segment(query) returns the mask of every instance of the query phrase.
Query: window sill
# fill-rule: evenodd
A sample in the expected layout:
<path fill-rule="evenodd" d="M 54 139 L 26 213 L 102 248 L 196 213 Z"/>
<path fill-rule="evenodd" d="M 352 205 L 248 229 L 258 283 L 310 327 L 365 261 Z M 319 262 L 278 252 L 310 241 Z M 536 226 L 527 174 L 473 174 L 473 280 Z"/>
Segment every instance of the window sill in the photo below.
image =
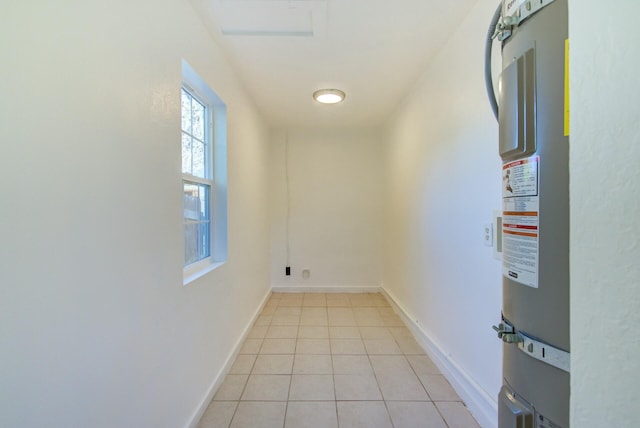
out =
<path fill-rule="evenodd" d="M 211 262 L 205 263 L 201 265 L 196 262 L 196 266 L 189 266 L 183 270 L 183 287 L 223 265 L 226 262 L 222 261 L 220 262 Z"/>

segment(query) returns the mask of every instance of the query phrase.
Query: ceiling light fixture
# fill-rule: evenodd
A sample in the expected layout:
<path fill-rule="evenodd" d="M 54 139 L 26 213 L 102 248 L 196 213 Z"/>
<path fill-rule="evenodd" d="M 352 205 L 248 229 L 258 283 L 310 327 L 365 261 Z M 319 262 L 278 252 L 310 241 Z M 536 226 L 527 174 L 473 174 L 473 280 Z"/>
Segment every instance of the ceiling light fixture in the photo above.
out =
<path fill-rule="evenodd" d="M 325 104 L 334 104 L 339 103 L 343 101 L 345 97 L 345 93 L 343 91 L 336 89 L 321 89 L 323 90 L 318 90 L 313 93 L 313 97 L 317 102 Z"/>

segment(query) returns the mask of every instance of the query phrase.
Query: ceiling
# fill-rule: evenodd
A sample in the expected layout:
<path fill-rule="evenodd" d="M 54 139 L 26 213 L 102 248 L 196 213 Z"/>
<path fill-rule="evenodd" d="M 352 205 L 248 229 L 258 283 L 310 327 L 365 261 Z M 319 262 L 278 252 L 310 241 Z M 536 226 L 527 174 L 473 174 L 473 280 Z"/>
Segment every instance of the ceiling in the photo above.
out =
<path fill-rule="evenodd" d="M 374 126 L 383 122 L 416 82 L 430 60 L 461 20 L 470 6 L 478 0 L 261 0 L 191 0 L 216 40 L 222 48 L 267 121 L 274 127 L 347 127 Z M 320 105 L 311 98 L 315 89 L 336 88 L 347 92 L 345 101 L 336 105 Z"/>

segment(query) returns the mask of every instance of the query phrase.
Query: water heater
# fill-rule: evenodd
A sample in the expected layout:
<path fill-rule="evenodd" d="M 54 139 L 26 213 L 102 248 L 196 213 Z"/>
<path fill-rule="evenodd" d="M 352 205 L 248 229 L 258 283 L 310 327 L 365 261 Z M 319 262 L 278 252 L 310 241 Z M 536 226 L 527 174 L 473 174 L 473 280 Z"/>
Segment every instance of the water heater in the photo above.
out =
<path fill-rule="evenodd" d="M 569 428 L 569 351 L 569 203 L 568 60 L 568 19 L 567 0 L 504 0 L 497 10 L 490 28 L 489 40 L 501 43 L 502 69 L 499 77 L 497 103 L 495 98 L 490 67 L 491 57 L 491 41 L 487 45 L 487 79 L 490 98 L 499 123 L 499 153 L 502 160 L 503 292 L 502 320 L 495 328 L 503 342 L 503 385 L 498 398 L 499 428 Z"/>

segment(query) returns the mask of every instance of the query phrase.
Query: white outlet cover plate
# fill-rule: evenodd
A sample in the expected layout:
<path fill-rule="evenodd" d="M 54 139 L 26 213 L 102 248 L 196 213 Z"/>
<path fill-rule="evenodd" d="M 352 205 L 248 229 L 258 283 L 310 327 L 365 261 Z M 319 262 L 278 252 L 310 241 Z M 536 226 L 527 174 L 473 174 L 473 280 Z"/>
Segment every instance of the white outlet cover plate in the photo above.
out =
<path fill-rule="evenodd" d="M 493 246 L 493 226 L 491 223 L 487 223 L 483 225 L 484 239 L 484 245 L 489 247 Z"/>

